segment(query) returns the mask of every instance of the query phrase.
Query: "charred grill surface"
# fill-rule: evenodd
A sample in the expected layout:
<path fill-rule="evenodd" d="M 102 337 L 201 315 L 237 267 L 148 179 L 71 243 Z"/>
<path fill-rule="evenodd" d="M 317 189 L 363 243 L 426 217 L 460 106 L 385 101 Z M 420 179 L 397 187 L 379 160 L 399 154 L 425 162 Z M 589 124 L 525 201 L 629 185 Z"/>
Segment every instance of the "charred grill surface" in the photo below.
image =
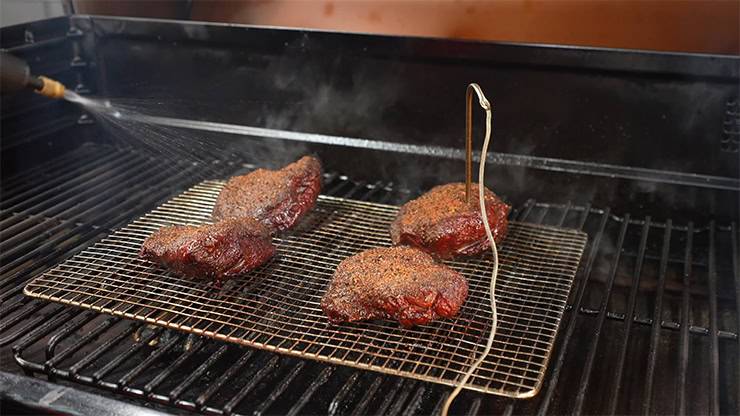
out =
<path fill-rule="evenodd" d="M 147 171 L 121 202 L 115 199 L 123 182 L 148 163 L 146 157 L 92 146 L 58 158 L 29 175 L 3 178 L 6 221 L 20 224 L 3 232 L 8 245 L 2 253 L 7 269 L 3 283 L 0 342 L 5 371 L 26 372 L 72 383 L 76 390 L 87 386 L 104 395 L 114 388 L 149 406 L 163 402 L 181 409 L 217 414 L 247 415 L 257 411 L 274 414 L 379 414 L 384 413 L 437 414 L 449 387 L 296 358 L 160 328 L 138 342 L 130 335 L 147 324 L 25 297 L 22 292 L 27 281 L 106 236 L 135 217 L 171 198 L 171 194 L 192 186 L 194 168 L 190 163 L 174 161 L 169 169 L 157 175 L 158 166 Z M 575 203 L 560 204 L 534 201 L 515 205 L 512 220 L 581 229 L 591 236 L 572 294 L 542 390 L 531 400 L 512 400 L 465 390 L 451 410 L 456 414 L 571 414 L 578 389 L 587 385 L 583 414 L 607 414 L 610 403 L 617 400 L 617 414 L 675 414 L 677 401 L 689 402 L 693 413 L 708 413 L 710 404 L 724 413 L 737 414 L 737 381 L 729 376 L 737 371 L 737 328 L 731 314 L 717 314 L 718 333 L 710 332 L 710 315 L 684 322 L 681 308 L 702 311 L 728 307 L 735 311 L 736 292 L 724 284 L 735 282 L 738 260 L 737 226 L 723 223 L 712 227 L 699 219 L 690 229 L 685 222 L 632 216 L 627 222 L 613 210 Z M 385 203 L 404 199 L 404 194 L 384 184 L 353 182 L 336 173 L 327 175 L 324 187 L 329 195 Z M 684 272 L 708 270 L 708 251 L 717 254 L 718 297 L 709 299 L 706 278 L 691 279 L 691 286 L 684 286 Z M 636 302 L 634 322 L 628 332 L 625 314 L 635 268 L 641 270 L 638 298 L 657 299 L 654 305 Z M 583 357 L 593 346 L 597 322 L 605 319 L 598 347 L 611 349 L 587 371 Z M 49 209 L 38 195 L 55 186 L 59 195 L 77 186 L 70 206 L 56 204 Z M 718 401 L 710 400 L 708 382 L 688 388 L 690 380 L 722 375 Z M 601 375 L 622 367 L 624 387 L 618 393 Z M 82 175 L 97 164 L 116 175 L 102 178 Z M 44 211 L 45 215 L 60 221 L 39 221 L 16 213 Z M 609 297 L 605 281 L 615 263 L 620 265 Z M 627 359 L 619 361 L 619 343 L 614 340 L 628 339 Z M 224 162 L 219 177 L 243 174 Z M 713 356 L 720 360 L 719 372 L 704 364 Z M 616 244 L 622 227 L 627 227 L 623 245 Z M 89 203 L 91 194 L 101 194 L 98 187 L 105 189 L 101 199 Z M 701 358 L 692 360 L 682 353 L 682 344 L 691 353 Z M 84 218 L 85 225 L 62 221 L 68 218 Z M 715 339 L 721 348 L 709 350 L 710 339 Z M 601 301 L 610 298 L 605 311 L 597 309 Z M 715 230 L 715 244 L 710 248 L 710 228 Z M 34 234 L 16 242 L 27 230 Z M 612 253 L 623 252 L 618 262 Z M 159 336 L 157 346 L 148 343 Z M 52 174 L 60 179 L 49 182 Z M 113 361 L 111 357 L 128 357 Z"/>
<path fill-rule="evenodd" d="M 272 232 L 280 232 L 292 228 L 314 204 L 320 192 L 322 183 L 322 169 L 320 163 L 314 157 L 306 156 L 296 162 L 276 171 L 259 169 L 247 175 L 231 178 L 219 196 L 213 210 L 213 218 L 219 220 L 237 218 L 253 218 L 264 224 Z"/>
<path fill-rule="evenodd" d="M 215 224 L 200 226 L 184 226 L 176 225 L 163 227 L 148 238 L 142 245 L 140 257 L 164 266 L 183 276 L 208 280 L 222 280 L 241 275 L 265 263 L 275 255 L 276 250 L 272 243 L 268 230 L 262 223 L 246 218 L 219 221 Z"/>
<path fill-rule="evenodd" d="M 444 259 L 460 256 L 471 256 L 483 253 L 491 247 L 485 234 L 485 228 L 480 214 L 478 184 L 473 184 L 470 202 L 465 203 L 465 183 L 453 183 L 436 187 L 420 197 L 405 204 L 392 224 L 390 229 L 393 245 L 410 245 L 436 255 Z M 502 202 L 492 191 L 485 188 L 484 195 L 487 218 L 495 241 L 499 243 L 506 235 L 508 223 L 506 218 L 512 207 Z"/>
<path fill-rule="evenodd" d="M 372 319 L 392 319 L 407 327 L 424 324 L 442 317 L 452 318 L 458 311 L 467 296 L 468 284 L 463 276 L 446 266 L 436 263 L 431 256 L 416 249 L 408 247 L 392 247 L 371 249 L 346 259 L 340 263 L 322 301 L 322 308 L 332 323 L 350 322 Z"/>

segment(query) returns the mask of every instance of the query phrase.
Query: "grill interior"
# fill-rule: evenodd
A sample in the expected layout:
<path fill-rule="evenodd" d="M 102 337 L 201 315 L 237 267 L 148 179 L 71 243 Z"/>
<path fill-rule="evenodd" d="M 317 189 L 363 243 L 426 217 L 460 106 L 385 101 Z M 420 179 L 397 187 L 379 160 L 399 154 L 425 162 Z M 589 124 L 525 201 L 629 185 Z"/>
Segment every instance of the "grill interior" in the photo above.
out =
<path fill-rule="evenodd" d="M 22 208 L 12 204 L 3 205 L 4 224 L 14 225 L 12 232 L 3 226 L 4 240 L 15 243 L 2 251 L 3 266 L 0 345 L 14 348 L 3 348 L 3 362 L 16 362 L 27 374 L 42 374 L 55 381 L 68 380 L 158 402 L 213 414 L 290 413 L 354 413 L 427 414 L 438 411 L 449 388 L 391 375 L 380 374 L 262 351 L 52 303 L 21 295 L 24 286 L 31 278 L 97 242 L 134 217 L 141 215 L 194 184 L 191 172 L 175 164 L 165 183 L 154 174 L 123 198 L 115 198 L 116 189 L 153 163 L 161 170 L 160 162 L 129 151 L 92 145 L 59 157 L 30 174 L 3 181 L 7 195 L 24 195 Z M 565 412 L 606 413 L 612 408 L 618 413 L 675 413 L 682 409 L 691 414 L 715 409 L 730 414 L 737 410 L 737 365 L 738 358 L 736 293 L 738 270 L 738 230 L 736 224 L 676 223 L 670 219 L 637 218 L 613 215 L 610 209 L 572 203 L 551 204 L 530 200 L 512 211 L 513 220 L 582 230 L 590 236 L 540 393 L 530 400 L 499 399 L 465 390 L 451 411 L 462 414 Z M 410 196 L 381 183 L 356 182 L 332 172 L 325 177 L 325 194 L 380 203 L 395 203 Z M 220 165 L 224 177 L 247 172 L 252 167 L 226 161 Z M 53 187 L 58 194 L 73 196 L 49 203 L 37 197 Z M 97 161 L 107 177 L 84 176 L 89 164 Z M 84 203 L 103 188 L 111 191 L 89 203 Z M 67 167 L 63 175 L 56 174 L 58 167 Z M 69 222 L 76 217 L 90 222 Z M 130 161 L 126 169 L 116 168 Z"/>
<path fill-rule="evenodd" d="M 405 330 L 391 321 L 330 326 L 320 307 L 321 297 L 340 261 L 365 249 L 391 245 L 388 228 L 399 209 L 394 206 L 322 196 L 292 236 L 276 240 L 278 255 L 267 265 L 222 287 L 179 277 L 137 257 L 143 240 L 164 225 L 207 224 L 216 199 L 225 182 L 206 181 L 192 188 L 92 247 L 29 283 L 24 292 L 32 296 L 278 352 L 450 385 L 460 378 L 485 345 L 491 326 L 488 288 L 492 265 L 490 259 L 446 262 L 469 279 L 470 293 L 457 318 Z M 539 391 L 567 298 L 587 237 L 582 233 L 565 229 L 513 222 L 501 247 L 498 291 L 499 325 L 494 350 L 466 386 L 472 389 L 514 397 L 531 397 Z"/>
<path fill-rule="evenodd" d="M 350 140 L 312 143 L 201 130 L 182 135 L 202 139 L 197 148 L 189 141 L 175 141 L 163 152 L 143 135 L 120 138 L 79 106 L 30 93 L 2 99 L 0 236 L 0 364 L 3 371 L 27 374 L 141 405 L 214 414 L 437 414 L 449 390 L 448 386 L 257 349 L 24 296 L 25 284 L 207 178 L 226 178 L 259 167 L 275 167 L 306 153 L 319 153 L 327 169 L 325 195 L 396 206 L 443 182 L 460 181 L 464 96 L 459 92 L 475 80 L 494 98 L 494 143 L 486 182 L 513 206 L 511 220 L 584 231 L 589 239 L 570 292 L 539 395 L 522 401 L 464 389 L 450 411 L 455 414 L 740 414 L 740 350 L 738 343 L 740 287 L 737 154 L 725 145 L 736 102 L 740 58 L 361 35 L 89 16 L 67 17 L 2 29 L 2 47 L 30 62 L 32 73 L 49 75 L 82 94 L 127 99 L 151 107 L 162 97 L 172 97 L 151 115 L 321 134 Z M 180 137 L 177 125 L 163 136 Z M 137 143 L 145 148 L 127 149 L 123 143 Z"/>

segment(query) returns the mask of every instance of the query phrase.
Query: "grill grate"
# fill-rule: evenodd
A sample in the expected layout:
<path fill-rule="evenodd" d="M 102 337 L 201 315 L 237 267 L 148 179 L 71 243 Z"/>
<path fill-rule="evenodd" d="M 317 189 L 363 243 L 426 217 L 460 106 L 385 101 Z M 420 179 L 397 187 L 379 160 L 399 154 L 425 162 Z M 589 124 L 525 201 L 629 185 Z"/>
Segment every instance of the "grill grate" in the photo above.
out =
<path fill-rule="evenodd" d="M 443 320 L 421 327 L 406 330 L 391 322 L 360 323 L 330 327 L 318 305 L 336 265 L 348 256 L 368 248 L 390 244 L 387 227 L 397 211 L 396 207 L 323 196 L 293 236 L 277 240 L 279 254 L 271 263 L 252 272 L 249 278 L 226 283 L 223 287 L 182 279 L 136 257 L 145 237 L 166 224 L 206 223 L 223 182 L 206 181 L 33 281 L 24 291 L 29 295 L 283 353 L 452 385 L 482 349 L 491 323 L 487 296 L 490 261 L 479 259 L 447 264 L 469 277 L 470 295 L 455 320 Z M 587 237 L 578 231 L 514 222 L 500 250 L 501 264 L 498 291 L 500 322 L 494 350 L 468 384 L 467 388 L 514 397 L 530 397 L 539 390 L 557 330 Z"/>
<path fill-rule="evenodd" d="M 646 218 L 576 200 L 562 204 L 531 200 L 521 204 L 512 199 L 514 220 L 578 229 L 588 233 L 590 237 L 559 332 L 541 392 L 534 399 L 518 400 L 464 390 L 450 412 L 456 414 L 572 414 L 578 391 L 585 385 L 583 414 L 607 414 L 616 400 L 616 414 L 678 414 L 681 401 L 687 414 L 707 414 L 711 405 L 722 414 L 738 414 L 738 308 L 740 281 L 737 223 L 682 222 L 661 216 Z M 23 286 L 30 280 L 160 204 L 193 185 L 197 175 L 186 170 L 190 165 L 141 158 L 143 164 L 106 180 L 106 190 L 152 163 L 175 168 L 165 183 L 153 177 L 126 192 L 123 206 L 112 197 L 102 200 L 83 215 L 84 223 L 67 223 L 68 231 L 46 235 L 44 242 L 23 249 L 30 262 L 0 250 L 3 273 L 0 278 L 0 360 L 3 370 L 41 376 L 72 387 L 109 395 L 114 390 L 149 406 L 162 404 L 213 415 L 250 415 L 259 410 L 271 414 L 438 414 L 450 388 L 446 386 L 290 356 L 219 341 L 129 320 L 56 304 L 22 295 Z M 98 160 L 112 153 L 111 149 L 92 146 L 54 160 L 32 174 L 2 179 L 3 199 L 27 191 L 30 198 L 48 188 L 50 179 L 73 166 L 83 175 L 90 160 Z M 333 172 L 325 174 L 325 194 L 382 203 L 397 203 L 417 194 L 379 182 L 367 184 Z M 219 162 L 220 176 L 244 174 L 253 168 L 240 157 L 233 163 Z M 630 283 L 639 267 L 641 275 L 633 319 L 629 319 Z M 708 295 L 709 252 L 715 252 L 716 298 Z M 610 297 L 604 296 L 614 261 L 619 264 Z M 584 359 L 591 348 L 600 349 L 589 369 Z M 117 157 L 108 163 L 111 170 L 130 153 L 116 151 Z M 623 246 L 615 244 L 626 219 L 628 224 Z M 79 184 L 85 189 L 100 182 L 94 176 Z M 629 339 L 624 361 L 618 361 L 625 337 Z M 614 374 L 623 367 L 622 379 L 604 378 L 602 374 Z M 146 342 L 153 330 L 160 342 L 150 346 Z M 597 325 L 603 318 L 602 332 L 595 345 Z M 62 215 L 87 210 L 78 205 Z M 710 350 L 711 337 L 716 337 L 718 350 Z M 718 375 L 719 385 L 702 382 Z M 709 365 L 716 353 L 720 367 Z M 606 314 L 601 314 L 601 302 L 607 302 Z M 130 335 L 141 332 L 140 342 Z M 87 199 L 75 193 L 78 203 Z M 65 182 L 59 192 L 73 185 Z M 640 246 L 645 234 L 648 244 Z"/>

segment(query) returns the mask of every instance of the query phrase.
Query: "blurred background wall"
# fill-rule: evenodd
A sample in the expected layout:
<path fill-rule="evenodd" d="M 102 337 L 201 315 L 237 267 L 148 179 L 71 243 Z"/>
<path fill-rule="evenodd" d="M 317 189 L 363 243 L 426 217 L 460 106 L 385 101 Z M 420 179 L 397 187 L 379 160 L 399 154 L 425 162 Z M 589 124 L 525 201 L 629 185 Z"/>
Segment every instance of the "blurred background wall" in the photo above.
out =
<path fill-rule="evenodd" d="M 42 3 L 54 4 L 54 11 L 60 3 L 70 4 L 77 13 L 185 19 L 375 33 L 521 42 L 543 43 L 730 54 L 740 54 L 740 0 L 264 0 L 260 1 L 236 0 L 0 0 L 3 25 L 12 20 L 6 13 L 16 13 L 26 3 L 25 7 L 38 9 Z"/>
<path fill-rule="evenodd" d="M 63 2 L 58 0 L 54 1 L 15 0 L 0 0 L 0 26 L 6 26 L 64 15 Z"/>
<path fill-rule="evenodd" d="M 380 33 L 521 42 L 546 43 L 697 52 L 730 53 L 740 53 L 740 0 L 720 1 L 706 0 L 692 1 L 638 0 L 634 1 L 596 0 L 543 0 L 462 1 L 450 0 L 416 1 L 311 1 L 278 0 L 258 2 L 195 1 L 192 14 L 196 19 Z"/>

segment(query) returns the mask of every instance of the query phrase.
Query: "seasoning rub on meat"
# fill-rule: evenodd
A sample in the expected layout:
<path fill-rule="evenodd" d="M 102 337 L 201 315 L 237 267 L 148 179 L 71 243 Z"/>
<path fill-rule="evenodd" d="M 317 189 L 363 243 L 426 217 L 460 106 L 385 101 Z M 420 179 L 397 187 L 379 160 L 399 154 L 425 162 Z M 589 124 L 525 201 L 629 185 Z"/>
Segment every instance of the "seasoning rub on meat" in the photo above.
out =
<path fill-rule="evenodd" d="M 343 260 L 335 272 L 321 303 L 321 307 L 332 323 L 349 322 L 373 319 L 392 319 L 407 327 L 425 324 L 441 317 L 451 318 L 457 313 L 468 294 L 468 286 L 465 278 L 447 266 L 436 263 L 430 255 L 410 247 L 383 247 L 365 251 Z"/>
<path fill-rule="evenodd" d="M 193 278 L 218 281 L 242 275 L 266 262 L 275 255 L 276 250 L 272 243 L 268 229 L 262 223 L 246 218 L 221 221 L 211 225 L 195 226 L 182 226 L 176 225 L 163 227 L 151 235 L 142 245 L 140 257 L 169 268 L 179 275 Z"/>
<path fill-rule="evenodd" d="M 243 176 L 232 177 L 219 194 L 212 212 L 213 219 L 220 220 L 238 218 L 252 218 L 264 224 L 272 232 L 279 232 L 291 229 L 316 202 L 322 186 L 322 169 L 319 161 L 312 157 L 307 156 L 277 171 L 259 169 Z"/>
<path fill-rule="evenodd" d="M 459 256 L 474 256 L 490 249 L 490 243 L 487 238 L 480 210 L 478 184 L 473 184 L 470 201 L 465 203 L 465 183 L 452 183 L 445 185 L 437 186 L 422 196 L 403 205 L 390 227 L 391 238 L 394 245 L 409 245 L 433 254 L 442 259 L 446 259 Z M 505 236 L 508 226 L 507 215 L 512 208 L 500 200 L 492 191 L 485 189 L 484 196 L 487 219 L 496 243 L 500 242 Z"/>

